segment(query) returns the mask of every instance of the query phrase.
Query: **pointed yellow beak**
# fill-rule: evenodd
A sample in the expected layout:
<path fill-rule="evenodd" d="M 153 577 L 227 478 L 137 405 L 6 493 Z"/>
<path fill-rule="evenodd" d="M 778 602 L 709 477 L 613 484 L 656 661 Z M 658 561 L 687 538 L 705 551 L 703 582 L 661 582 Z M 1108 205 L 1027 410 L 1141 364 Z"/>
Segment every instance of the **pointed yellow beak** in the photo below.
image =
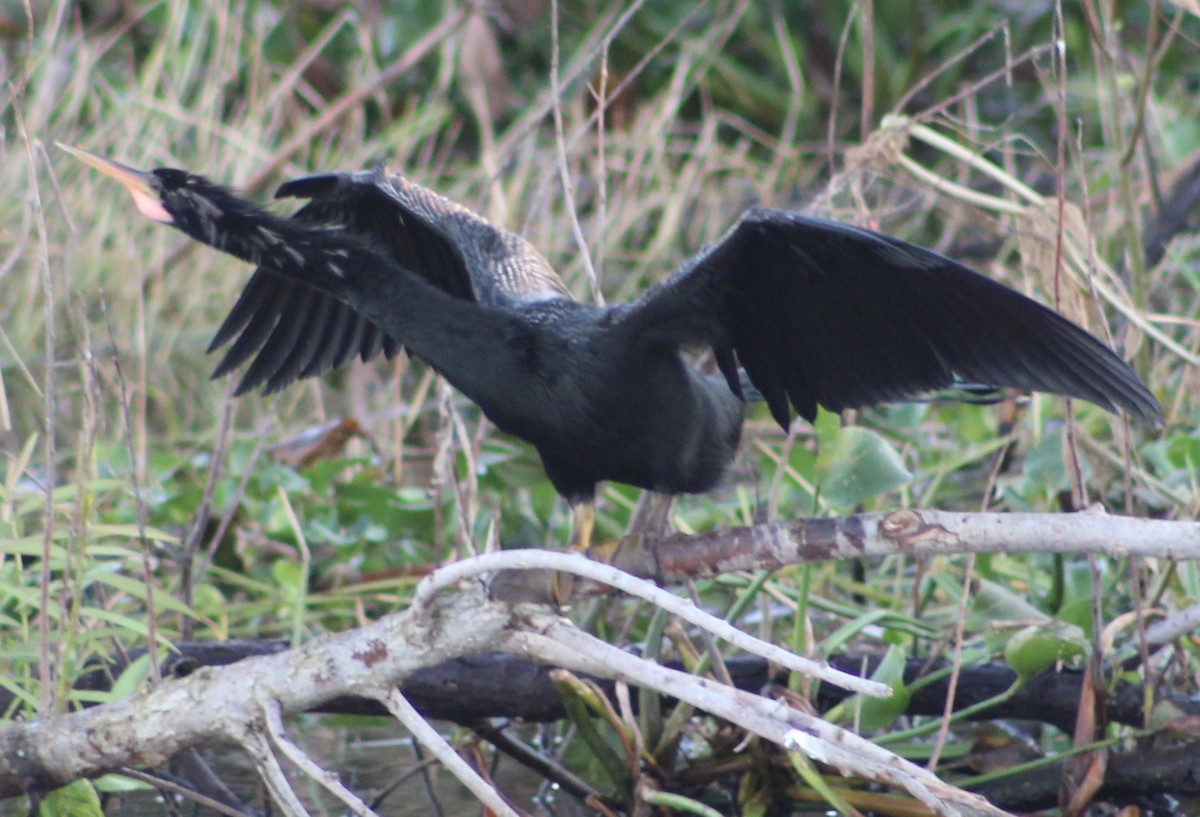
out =
<path fill-rule="evenodd" d="M 169 224 L 174 222 L 173 217 L 164 207 L 157 191 L 151 182 L 152 174 L 141 171 L 81 149 L 57 142 L 57 146 L 87 164 L 122 183 L 131 194 L 139 211 L 150 219 Z"/>

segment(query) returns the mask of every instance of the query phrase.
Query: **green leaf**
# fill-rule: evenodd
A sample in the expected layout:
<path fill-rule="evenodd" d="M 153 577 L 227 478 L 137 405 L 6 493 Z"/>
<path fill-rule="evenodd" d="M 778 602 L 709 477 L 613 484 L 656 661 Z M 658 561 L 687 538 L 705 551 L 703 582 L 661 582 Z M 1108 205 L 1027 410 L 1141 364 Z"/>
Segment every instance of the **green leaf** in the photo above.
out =
<path fill-rule="evenodd" d="M 271 564 L 271 574 L 278 587 L 286 592 L 288 596 L 294 596 L 300 593 L 302 584 L 305 579 L 300 567 L 297 563 L 283 559 L 280 559 Z"/>
<path fill-rule="evenodd" d="M 113 700 L 119 700 L 128 697 L 141 688 L 150 675 L 150 654 L 146 653 L 133 661 L 120 674 L 112 686 L 112 694 Z"/>
<path fill-rule="evenodd" d="M 16 679 L 0 676 L 0 690 L 6 691 L 14 698 L 20 701 L 23 707 L 32 712 L 37 711 L 38 703 L 38 699 L 34 689 L 28 688 L 20 683 Z"/>
<path fill-rule="evenodd" d="M 94 536 L 113 536 L 118 538 L 138 540 L 143 534 L 147 540 L 160 542 L 168 544 L 177 544 L 179 540 L 176 535 L 148 526 L 141 530 L 135 522 L 126 524 L 98 524 L 93 526 L 91 531 Z"/>
<path fill-rule="evenodd" d="M 993 581 L 980 579 L 971 597 L 968 625 L 974 629 L 985 629 L 991 626 L 997 621 L 1010 621 L 1049 620 L 1047 615 L 1027 600 L 1026 596 L 1015 593 L 1005 586 Z M 943 588 L 957 596 L 961 583 L 957 577 L 946 577 L 948 581 Z"/>
<path fill-rule="evenodd" d="M 124 628 L 140 637 L 144 638 L 149 636 L 148 626 L 145 621 L 107 609 L 91 606 L 83 606 L 80 611 L 82 615 L 93 617 L 112 624 L 119 628 Z M 165 638 L 160 632 L 159 639 Z"/>
<path fill-rule="evenodd" d="M 846 802 L 841 792 L 834 790 L 825 777 L 820 774 L 813 765 L 811 760 L 797 751 L 788 751 L 788 758 L 793 768 L 805 783 L 824 798 L 825 802 L 840 814 L 850 815 L 859 813 Z"/>
<path fill-rule="evenodd" d="M 108 585 L 140 601 L 145 601 L 148 595 L 145 584 L 143 580 L 103 571 L 89 571 L 87 577 L 97 582 Z M 169 592 L 159 589 L 153 595 L 155 605 L 161 609 L 192 616 L 192 611 Z"/>
<path fill-rule="evenodd" d="M 898 452 L 884 437 L 874 431 L 856 426 L 840 428 L 830 435 L 818 424 L 820 448 L 817 467 L 821 497 L 831 504 L 843 508 L 851 508 L 866 500 L 897 488 L 911 480 L 912 475 L 905 466 Z"/>
<path fill-rule="evenodd" d="M 887 684 L 893 689 L 893 695 L 887 699 L 881 699 L 863 696 L 860 711 L 859 727 L 867 732 L 885 728 L 906 711 L 909 703 L 910 694 L 905 683 L 904 676 L 907 655 L 906 651 L 898 647 L 890 646 L 883 660 L 871 676 L 873 680 Z"/>
<path fill-rule="evenodd" d="M 77 780 L 69 784 L 48 793 L 39 805 L 39 817 L 104 817 L 97 792 L 89 780 Z"/>
<path fill-rule="evenodd" d="M 108 794 L 126 793 L 136 791 L 151 791 L 152 787 L 148 784 L 120 774 L 108 774 L 95 779 L 93 783 L 98 791 Z"/>
<path fill-rule="evenodd" d="M 855 639 L 861 637 L 868 628 L 877 625 L 882 621 L 893 617 L 895 613 L 886 609 L 876 608 L 865 612 L 844 623 L 822 639 L 820 645 L 822 652 L 827 655 L 838 651 L 853 643 Z"/>
<path fill-rule="evenodd" d="M 891 646 L 871 677 L 874 680 L 889 685 L 893 691 L 891 698 L 881 699 L 856 694 L 827 713 L 828 718 L 847 718 L 855 714 L 861 730 L 870 731 L 884 729 L 907 710 L 910 695 L 904 680 L 904 673 L 907 654 L 902 648 Z"/>
<path fill-rule="evenodd" d="M 1031 625 L 1017 632 L 1006 644 L 1004 652 L 1006 661 L 1022 679 L 1026 679 L 1049 668 L 1058 662 L 1086 654 L 1088 647 L 1087 637 L 1081 628 L 1070 624 L 1056 623 L 1051 625 Z"/>
<path fill-rule="evenodd" d="M 1063 462 L 1061 429 L 1056 429 L 1031 448 L 1025 459 L 1024 473 L 1027 479 L 1050 493 L 1054 493 L 1069 489 L 1070 485 Z"/>

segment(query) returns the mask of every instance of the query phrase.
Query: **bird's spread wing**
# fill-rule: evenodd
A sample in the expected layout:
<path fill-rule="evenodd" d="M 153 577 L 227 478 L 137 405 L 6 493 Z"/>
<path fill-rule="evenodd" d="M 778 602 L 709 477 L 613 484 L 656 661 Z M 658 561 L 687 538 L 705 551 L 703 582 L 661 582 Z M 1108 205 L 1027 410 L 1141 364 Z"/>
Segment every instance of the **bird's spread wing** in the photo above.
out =
<path fill-rule="evenodd" d="M 1141 421 L 1160 423 L 1158 404 L 1130 368 L 1100 341 L 1061 316 L 1017 292 L 933 252 L 854 227 L 775 210 L 757 209 L 749 211 L 722 241 L 689 261 L 665 283 L 647 293 L 625 317 L 634 331 L 649 341 L 711 345 L 732 389 L 739 391 L 733 353 L 780 423 L 786 427 L 790 417 L 789 404 L 811 421 L 819 404 L 835 412 L 950 386 L 957 379 L 992 385 L 1044 391 L 1085 399 L 1111 410 L 1122 408 Z"/>
<path fill-rule="evenodd" d="M 313 175 L 286 182 L 276 193 L 277 198 L 297 197 L 310 199 L 292 218 L 318 229 L 347 230 L 367 240 L 381 253 L 450 295 L 486 304 L 569 296 L 551 267 L 525 240 L 495 227 L 472 212 L 405 179 L 379 171 Z M 400 344 L 340 300 L 293 280 L 259 267 L 214 337 L 210 351 L 233 341 L 213 375 L 222 376 L 254 358 L 238 385 L 238 394 L 262 385 L 269 394 L 298 379 L 317 375 L 358 355 L 366 362 L 383 351 L 389 359 L 399 352 Z"/>

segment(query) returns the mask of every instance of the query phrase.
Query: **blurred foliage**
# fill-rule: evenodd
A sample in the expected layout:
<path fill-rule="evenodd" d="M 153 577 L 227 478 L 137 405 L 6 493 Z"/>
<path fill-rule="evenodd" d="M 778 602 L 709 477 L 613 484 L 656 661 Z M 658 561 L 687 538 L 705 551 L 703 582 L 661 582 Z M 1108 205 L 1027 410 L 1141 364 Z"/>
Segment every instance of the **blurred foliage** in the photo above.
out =
<path fill-rule="evenodd" d="M 207 375 L 206 342 L 248 274 L 242 265 L 140 221 L 110 184 L 53 151 L 54 140 L 72 142 L 136 165 L 180 165 L 265 196 L 274 182 L 313 169 L 356 169 L 386 159 L 409 176 L 528 235 L 583 298 L 591 295 L 584 254 L 594 261 L 607 300 L 628 299 L 725 229 L 748 203 L 811 208 L 945 251 L 1049 302 L 1056 294 L 1025 254 L 1022 222 L 968 205 L 915 178 L 887 151 L 862 152 L 887 111 L 915 115 L 1046 196 L 1059 192 L 1085 214 L 1095 257 L 1118 269 L 1133 308 L 1193 355 L 1200 348 L 1196 216 L 1189 212 L 1159 262 L 1146 263 L 1143 243 L 1200 157 L 1200 19 L 1164 3 L 1072 4 L 1056 33 L 1054 3 L 644 2 L 614 31 L 623 7 L 586 0 L 560 4 L 562 150 L 586 247 L 576 244 L 562 186 L 551 106 L 551 6 L 539 0 L 504 0 L 468 22 L 469 8 L 439 3 L 228 2 L 34 4 L 32 33 L 20 4 L 0 6 L 0 47 L 9 89 L 0 106 L 0 183 L 11 192 L 0 204 L 0 439 L 0 687 L 14 696 L 8 718 L 82 702 L 70 689 L 88 659 L 156 638 L 309 637 L 398 609 L 431 565 L 490 546 L 562 545 L 569 520 L 530 447 L 499 435 L 416 362 L 355 367 L 273 398 L 249 396 L 231 405 Z M 1075 510 L 1067 447 L 1074 444 L 1089 501 L 1139 515 L 1193 520 L 1200 511 L 1200 392 L 1195 367 L 1086 294 L 1092 330 L 1111 328 L 1164 406 L 1168 426 L 1157 435 L 1077 404 L 1070 436 L 1059 399 L 1006 400 L 999 406 L 934 401 L 885 406 L 781 433 L 761 406 L 750 408 L 743 451 L 724 490 L 676 502 L 672 522 L 684 530 L 902 506 L 1037 511 Z M 993 555 L 976 559 L 970 597 L 963 601 L 962 559 L 887 559 L 865 566 L 818 564 L 696 583 L 704 605 L 811 654 L 886 652 L 881 678 L 896 683 L 902 659 L 946 651 L 962 607 L 967 660 L 1000 655 L 1024 675 L 1090 653 L 1095 600 L 1105 623 L 1145 605 L 1174 609 L 1200 598 L 1200 567 L 1101 561 L 1096 588 L 1087 562 L 1062 555 Z M 815 782 L 723 724 L 699 716 L 659 720 L 648 733 L 658 782 L 736 754 L 734 783 L 717 772 L 683 792 L 718 809 L 766 814 L 784 790 Z M 597 633 L 705 667 L 702 649 L 637 605 L 609 599 L 576 611 Z M 604 715 L 567 753 L 568 765 L 607 792 L 632 778 L 595 761 L 598 745 L 619 746 L 626 726 Z M 1001 196 L 997 181 L 916 143 L 906 150 L 942 179 Z M 1197 644 L 1187 639 L 1155 660 L 1161 683 L 1194 694 Z M 639 492 L 611 484 L 601 498 L 600 534 L 617 537 L 633 518 Z M 901 712 L 892 703 L 843 707 L 832 715 L 886 733 Z M 1137 657 L 1137 630 L 1123 628 L 1113 655 Z M 971 753 L 970 739 L 952 734 L 944 758 Z M 1057 75 L 1054 42 L 1062 40 L 1067 74 Z M 181 599 L 183 564 L 191 567 L 191 598 Z M 911 740 L 904 751 L 928 756 L 929 744 Z M 1041 749 L 1065 749 L 1061 734 L 1048 736 Z M 605 128 L 593 121 L 603 93 Z"/>

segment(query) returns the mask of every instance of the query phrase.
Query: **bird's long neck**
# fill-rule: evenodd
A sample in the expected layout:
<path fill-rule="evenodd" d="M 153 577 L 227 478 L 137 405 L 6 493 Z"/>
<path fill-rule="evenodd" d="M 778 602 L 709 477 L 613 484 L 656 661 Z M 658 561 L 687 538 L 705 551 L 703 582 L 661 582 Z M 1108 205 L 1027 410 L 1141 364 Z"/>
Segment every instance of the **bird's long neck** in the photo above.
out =
<path fill-rule="evenodd" d="M 196 223 L 176 221 L 175 226 L 199 241 L 282 276 L 305 283 L 342 300 L 435 369 L 452 375 L 449 379 L 461 391 L 488 410 L 489 396 L 506 393 L 529 377 L 498 340 L 510 332 L 512 314 L 506 308 L 487 306 L 447 294 L 380 252 L 364 237 L 343 229 L 282 219 L 239 199 L 215 218 Z M 477 342 L 480 336 L 495 340 L 491 344 Z"/>
<path fill-rule="evenodd" d="M 250 263 L 262 266 L 289 277 L 299 277 L 308 280 L 327 272 L 336 276 L 337 260 L 371 251 L 364 239 L 334 226 L 308 224 L 278 217 L 251 203 L 229 195 L 215 200 L 197 198 L 183 213 L 175 214 L 172 225 L 199 241 Z"/>

